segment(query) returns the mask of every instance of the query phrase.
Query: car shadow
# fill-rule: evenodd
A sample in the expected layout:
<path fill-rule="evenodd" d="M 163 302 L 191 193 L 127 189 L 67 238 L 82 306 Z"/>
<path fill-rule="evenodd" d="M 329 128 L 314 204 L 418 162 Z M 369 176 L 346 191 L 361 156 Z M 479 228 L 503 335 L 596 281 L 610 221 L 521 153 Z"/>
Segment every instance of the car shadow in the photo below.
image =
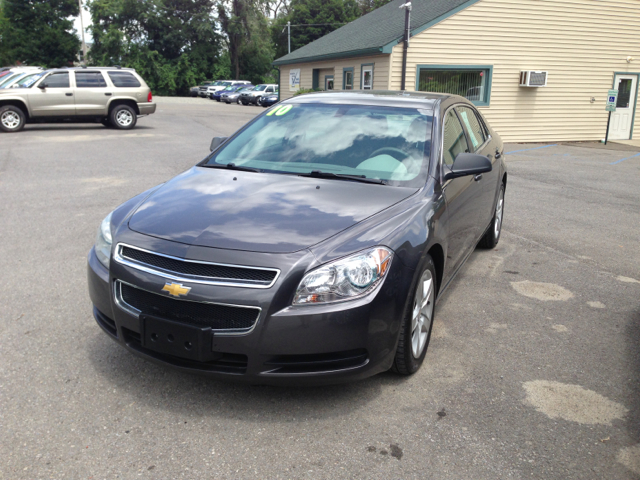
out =
<path fill-rule="evenodd" d="M 90 131 L 99 130 L 128 133 L 129 132 L 134 132 L 138 130 L 155 130 L 155 127 L 142 125 L 138 125 L 130 130 L 118 130 L 114 128 L 108 128 L 100 124 L 95 124 L 91 123 L 87 124 L 63 124 L 29 124 L 25 125 L 23 132 L 36 131 Z"/>
<path fill-rule="evenodd" d="M 342 416 L 361 409 L 379 397 L 385 388 L 402 385 L 408 378 L 389 373 L 385 373 L 354 383 L 316 387 L 280 387 L 226 382 L 197 375 L 184 373 L 146 361 L 132 354 L 99 331 L 86 340 L 87 352 L 96 375 L 118 390 L 134 397 L 137 403 L 145 405 L 152 409 L 160 409 L 186 415 L 229 417 L 266 423 L 280 423 L 296 419 L 322 419 Z"/>
<path fill-rule="evenodd" d="M 632 315 L 625 329 L 626 353 L 627 360 L 630 367 L 629 378 L 627 385 L 629 389 L 628 400 L 624 403 L 631 407 L 626 418 L 626 423 L 630 438 L 636 439 L 640 438 L 640 411 L 636 406 L 637 402 L 640 397 L 640 344 L 638 340 L 640 337 L 640 307 L 638 307 Z"/>

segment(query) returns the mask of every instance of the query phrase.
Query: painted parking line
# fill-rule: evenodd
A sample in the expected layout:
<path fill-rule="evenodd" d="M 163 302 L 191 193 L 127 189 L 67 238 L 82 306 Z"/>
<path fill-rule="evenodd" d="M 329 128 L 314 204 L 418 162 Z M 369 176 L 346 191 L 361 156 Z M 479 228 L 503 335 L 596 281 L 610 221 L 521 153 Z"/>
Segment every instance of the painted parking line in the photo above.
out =
<path fill-rule="evenodd" d="M 640 156 L 640 153 L 638 153 L 629 157 L 623 158 L 614 162 L 610 163 L 610 165 L 615 165 L 629 159 L 634 158 Z"/>
<path fill-rule="evenodd" d="M 556 146 L 559 144 L 553 144 L 549 145 L 545 145 L 543 146 L 526 149 L 518 150 L 509 152 L 505 152 L 505 155 L 527 151 L 536 150 Z"/>

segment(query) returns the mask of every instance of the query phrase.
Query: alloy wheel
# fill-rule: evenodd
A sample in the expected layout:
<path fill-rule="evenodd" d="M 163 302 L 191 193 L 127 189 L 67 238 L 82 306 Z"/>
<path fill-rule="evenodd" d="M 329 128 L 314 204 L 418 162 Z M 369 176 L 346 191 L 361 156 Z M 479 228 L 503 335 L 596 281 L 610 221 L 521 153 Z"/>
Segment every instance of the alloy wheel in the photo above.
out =
<path fill-rule="evenodd" d="M 8 129 L 15 129 L 19 126 L 21 121 L 19 116 L 16 112 L 10 111 L 6 111 L 8 112 L 3 113 L 0 120 L 4 126 Z"/>
<path fill-rule="evenodd" d="M 126 127 L 130 125 L 133 121 L 133 115 L 127 110 L 122 110 L 117 113 L 116 118 L 116 120 L 120 126 Z"/>
<path fill-rule="evenodd" d="M 413 307 L 411 334 L 411 345 L 413 357 L 419 359 L 426 345 L 433 318 L 435 298 L 434 280 L 431 271 L 427 270 L 423 274 L 418 284 Z"/>
<path fill-rule="evenodd" d="M 496 239 L 499 238 L 500 234 L 501 227 L 503 215 L 504 195 L 504 189 L 501 189 L 499 197 L 497 202 L 495 215 L 494 228 L 494 235 Z"/>

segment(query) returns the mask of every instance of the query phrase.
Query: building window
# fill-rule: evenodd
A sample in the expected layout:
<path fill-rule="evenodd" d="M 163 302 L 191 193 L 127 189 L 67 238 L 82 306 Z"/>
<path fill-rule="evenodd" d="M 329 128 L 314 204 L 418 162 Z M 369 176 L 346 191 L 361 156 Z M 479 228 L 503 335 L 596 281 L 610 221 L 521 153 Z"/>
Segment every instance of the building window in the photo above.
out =
<path fill-rule="evenodd" d="M 466 98 L 476 105 L 483 106 L 489 105 L 491 89 L 492 71 L 492 66 L 464 66 L 418 65 L 417 80 L 416 90 L 438 93 L 445 93 L 459 95 Z"/>
<path fill-rule="evenodd" d="M 353 75 L 354 71 L 353 67 L 348 67 L 350 68 L 344 68 L 343 71 L 343 90 L 353 90 Z"/>
<path fill-rule="evenodd" d="M 371 90 L 373 87 L 373 64 L 362 64 L 361 67 L 361 76 L 360 81 L 361 89 L 366 90 Z"/>

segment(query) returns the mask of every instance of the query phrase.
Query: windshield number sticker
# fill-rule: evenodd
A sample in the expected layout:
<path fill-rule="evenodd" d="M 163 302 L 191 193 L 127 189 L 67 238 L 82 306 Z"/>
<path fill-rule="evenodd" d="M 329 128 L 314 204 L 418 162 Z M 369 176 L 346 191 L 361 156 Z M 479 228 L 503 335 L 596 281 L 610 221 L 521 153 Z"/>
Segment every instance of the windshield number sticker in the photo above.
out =
<path fill-rule="evenodd" d="M 276 108 L 267 113 L 266 116 L 270 116 L 274 114 L 277 116 L 281 116 L 284 115 L 292 109 L 292 105 L 284 105 L 277 108 Z"/>

